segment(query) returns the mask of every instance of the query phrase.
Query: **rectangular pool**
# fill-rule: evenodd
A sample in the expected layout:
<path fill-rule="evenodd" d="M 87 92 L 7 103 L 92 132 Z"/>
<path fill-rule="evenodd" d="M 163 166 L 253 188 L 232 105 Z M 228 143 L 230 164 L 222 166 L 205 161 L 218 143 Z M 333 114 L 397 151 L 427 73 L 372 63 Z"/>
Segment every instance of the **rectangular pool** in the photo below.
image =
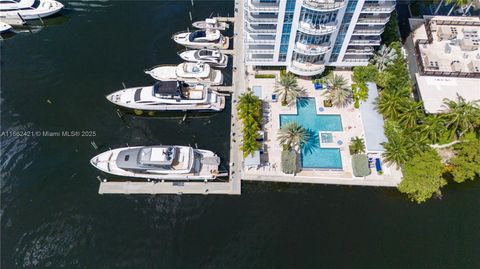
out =
<path fill-rule="evenodd" d="M 340 150 L 336 148 L 321 148 L 319 141 L 319 131 L 342 131 L 343 129 L 340 115 L 318 115 L 316 112 L 316 107 L 315 98 L 297 98 L 297 115 L 280 115 L 280 126 L 292 121 L 296 122 L 303 127 L 307 129 L 310 134 L 310 139 L 306 145 L 302 146 L 301 153 L 301 159 L 302 167 L 316 169 L 314 168 L 327 169 L 342 169 L 342 164 Z"/>

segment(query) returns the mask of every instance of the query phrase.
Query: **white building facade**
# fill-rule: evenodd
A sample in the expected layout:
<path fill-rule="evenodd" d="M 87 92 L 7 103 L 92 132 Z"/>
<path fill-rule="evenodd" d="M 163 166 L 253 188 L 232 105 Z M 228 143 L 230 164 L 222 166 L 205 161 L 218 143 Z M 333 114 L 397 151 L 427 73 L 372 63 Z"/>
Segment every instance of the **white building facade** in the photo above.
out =
<path fill-rule="evenodd" d="M 312 76 L 320 74 L 324 71 L 326 66 L 347 67 L 366 65 L 374 52 L 374 48 L 380 45 L 380 36 L 383 32 L 386 24 L 389 20 L 391 12 L 395 9 L 396 1 L 384 0 L 245 0 L 244 15 L 245 64 L 255 66 L 273 66 L 286 67 L 287 71 L 302 76 Z"/>

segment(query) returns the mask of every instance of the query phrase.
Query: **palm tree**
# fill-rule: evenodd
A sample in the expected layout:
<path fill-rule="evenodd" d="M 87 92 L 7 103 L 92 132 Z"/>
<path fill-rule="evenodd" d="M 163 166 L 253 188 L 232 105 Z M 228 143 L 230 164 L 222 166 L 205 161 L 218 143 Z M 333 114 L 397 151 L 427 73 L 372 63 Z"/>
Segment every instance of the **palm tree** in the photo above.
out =
<path fill-rule="evenodd" d="M 247 91 L 249 92 L 243 94 L 239 97 L 238 108 L 238 114 L 240 119 L 243 119 L 247 117 L 252 117 L 256 119 L 260 118 L 262 114 L 262 104 L 261 100 L 250 91 Z"/>
<path fill-rule="evenodd" d="M 351 89 L 347 87 L 347 82 L 345 78 L 340 75 L 334 75 L 327 79 L 327 82 L 330 86 L 328 91 L 324 93 L 334 106 L 340 107 L 344 107 L 348 105 L 351 101 L 352 97 L 352 93 Z"/>
<path fill-rule="evenodd" d="M 280 80 L 278 83 L 274 92 L 279 94 L 279 97 L 282 101 L 282 105 L 288 105 L 298 97 L 304 95 L 305 90 L 302 88 L 298 86 L 297 78 L 292 74 L 291 73 L 287 73 L 286 75 L 281 76 Z"/>
<path fill-rule="evenodd" d="M 444 119 L 440 116 L 437 114 L 433 114 L 435 115 L 430 115 L 425 118 L 423 123 L 420 127 L 420 131 L 422 135 L 423 135 L 433 144 L 437 143 L 442 135 L 445 133 L 446 129 L 446 123 Z"/>
<path fill-rule="evenodd" d="M 359 137 L 354 137 L 356 138 L 351 138 L 350 145 L 350 150 L 351 154 L 365 153 L 365 148 L 364 141 L 363 139 Z"/>
<path fill-rule="evenodd" d="M 424 116 L 423 110 L 422 107 L 422 103 L 413 101 L 409 101 L 405 103 L 405 104 L 401 109 L 401 113 L 399 117 L 399 122 L 405 126 L 409 128 L 410 128 L 414 127 L 417 123 L 418 120 L 423 118 Z"/>
<path fill-rule="evenodd" d="M 416 141 L 406 136 L 401 135 L 397 135 L 389 138 L 388 142 L 381 143 L 385 150 L 382 156 L 384 160 L 387 164 L 395 164 L 399 168 L 413 156 L 413 155 L 421 150 L 419 145 L 417 145 Z"/>
<path fill-rule="evenodd" d="M 383 44 L 375 54 L 371 61 L 372 65 L 373 63 L 379 71 L 383 71 L 389 66 L 393 64 L 398 55 L 397 54 L 394 48 L 385 46 Z"/>
<path fill-rule="evenodd" d="M 248 154 L 252 154 L 259 149 L 260 145 L 257 141 L 258 133 L 260 129 L 261 122 L 262 116 L 262 104 L 261 100 L 257 97 L 250 91 L 239 96 L 238 109 L 238 117 L 242 120 L 243 126 L 242 130 L 243 136 L 241 149 L 243 152 L 245 158 Z"/>
<path fill-rule="evenodd" d="M 480 115 L 479 100 L 467 101 L 459 95 L 457 95 L 457 102 L 446 98 L 442 101 L 446 107 L 443 117 L 446 121 L 448 130 L 454 134 L 458 134 L 458 137 L 461 137 L 465 132 L 472 131 L 476 128 L 480 126 L 480 120 L 479 122 Z"/>
<path fill-rule="evenodd" d="M 301 146 L 307 143 L 309 139 L 309 134 L 306 129 L 301 126 L 295 122 L 289 122 L 282 126 L 278 133 L 277 139 L 284 148 L 289 150 L 292 149 L 298 150 Z"/>
<path fill-rule="evenodd" d="M 408 96 L 408 90 L 388 91 L 383 90 L 375 102 L 376 104 L 377 111 L 383 115 L 385 119 L 397 120 L 401 112 L 409 101 Z"/>

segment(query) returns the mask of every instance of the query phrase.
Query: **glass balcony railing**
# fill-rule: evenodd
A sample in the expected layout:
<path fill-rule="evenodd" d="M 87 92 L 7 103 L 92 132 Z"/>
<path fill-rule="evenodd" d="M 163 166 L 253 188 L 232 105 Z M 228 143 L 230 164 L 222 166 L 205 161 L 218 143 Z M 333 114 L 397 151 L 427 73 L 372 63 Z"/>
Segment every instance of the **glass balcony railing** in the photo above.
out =
<path fill-rule="evenodd" d="M 353 33 L 353 35 L 379 35 L 383 33 L 384 29 L 385 28 L 380 28 L 382 29 L 355 29 Z"/>
<path fill-rule="evenodd" d="M 337 1 L 333 0 L 304 0 L 303 2 L 303 6 L 310 9 L 320 11 L 332 11 L 337 10 L 345 6 L 347 2 L 346 0 Z"/>
<path fill-rule="evenodd" d="M 245 28 L 244 28 L 248 33 L 255 34 L 275 34 L 276 32 L 276 26 L 275 28 L 259 27 L 252 27 L 250 24 L 246 23 L 245 24 Z"/>
<path fill-rule="evenodd" d="M 251 11 L 262 12 L 274 12 L 279 10 L 279 3 L 261 3 L 257 1 L 249 0 L 245 0 L 244 6 L 246 10 Z"/>
<path fill-rule="evenodd" d="M 294 47 L 294 51 L 306 55 L 319 55 L 324 54 L 330 50 L 330 48 L 328 45 L 328 43 L 326 43 L 322 45 L 307 45 L 300 42 L 296 42 Z"/>
<path fill-rule="evenodd" d="M 320 74 L 325 70 L 325 66 L 323 62 L 313 63 L 305 63 L 299 62 L 294 60 L 289 67 L 289 71 L 295 74 L 302 76 L 313 76 L 319 74 Z"/>
<path fill-rule="evenodd" d="M 364 13 L 391 13 L 395 8 L 396 2 L 392 1 L 393 2 L 387 2 L 384 4 L 365 4 L 363 7 L 361 12 Z"/>
<path fill-rule="evenodd" d="M 367 48 L 352 49 L 348 49 L 346 50 L 346 54 L 361 55 L 372 55 L 374 53 L 374 49 L 371 47 L 365 47 Z"/>
<path fill-rule="evenodd" d="M 298 30 L 299 30 L 305 33 L 313 35 L 323 35 L 333 33 L 337 28 L 337 22 L 332 22 L 325 24 L 318 24 L 316 25 L 308 22 L 300 21 L 298 28 Z"/>
<path fill-rule="evenodd" d="M 260 15 L 252 16 L 251 13 L 247 12 L 245 12 L 245 17 L 243 18 L 247 19 L 245 20 L 251 23 L 278 23 L 278 16 L 269 16 L 263 15 L 265 16 Z"/>
<path fill-rule="evenodd" d="M 384 18 L 380 18 L 370 17 L 372 18 L 364 17 L 360 17 L 357 22 L 357 24 L 380 24 L 382 25 L 388 23 L 389 19 L 389 17 Z"/>
<path fill-rule="evenodd" d="M 351 41 L 350 39 L 350 44 L 353 45 L 380 45 L 381 40 L 380 39 L 366 40 L 358 40 L 352 39 Z"/>

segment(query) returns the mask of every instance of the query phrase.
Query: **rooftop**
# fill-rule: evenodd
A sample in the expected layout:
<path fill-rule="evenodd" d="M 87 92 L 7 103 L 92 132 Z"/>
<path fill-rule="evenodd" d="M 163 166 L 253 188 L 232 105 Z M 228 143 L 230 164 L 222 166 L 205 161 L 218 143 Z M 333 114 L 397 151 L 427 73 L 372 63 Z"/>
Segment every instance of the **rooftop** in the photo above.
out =
<path fill-rule="evenodd" d="M 417 44 L 417 54 L 419 62 L 422 66 L 421 70 L 427 73 L 430 71 L 440 75 L 466 76 L 468 74 L 480 77 L 480 51 L 479 47 L 480 41 L 480 18 L 476 17 L 450 17 L 436 16 L 429 19 L 414 32 L 413 36 L 414 40 Z M 462 72 L 464 75 L 457 74 Z"/>

